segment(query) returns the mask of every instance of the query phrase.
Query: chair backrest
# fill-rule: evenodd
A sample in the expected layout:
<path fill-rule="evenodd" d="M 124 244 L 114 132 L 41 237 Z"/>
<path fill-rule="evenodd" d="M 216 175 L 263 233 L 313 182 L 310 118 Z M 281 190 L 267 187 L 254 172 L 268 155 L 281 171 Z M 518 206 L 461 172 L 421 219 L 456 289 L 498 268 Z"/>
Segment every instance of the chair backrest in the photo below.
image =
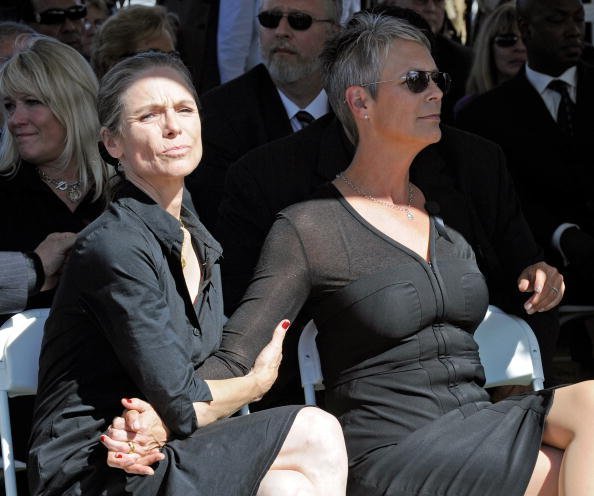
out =
<path fill-rule="evenodd" d="M 477 329 L 474 336 L 479 346 L 479 354 L 485 371 L 486 381 L 485 387 L 492 387 L 502 385 L 532 385 L 534 390 L 543 389 L 544 376 L 538 343 L 532 330 L 526 322 L 518 317 L 507 314 L 495 306 L 489 306 L 483 321 Z M 323 389 L 323 379 L 319 354 L 316 343 L 317 329 L 312 320 L 304 328 L 300 337 L 298 347 L 298 356 L 302 387 L 304 388 L 305 404 L 315 405 L 315 390 Z"/>
<path fill-rule="evenodd" d="M 43 333 L 44 325 L 49 313 L 49 308 L 27 310 L 13 316 L 0 327 L 0 389 L 8 392 L 10 396 L 25 395 L 33 395 L 37 392 L 38 369 L 38 361 Z"/>
<path fill-rule="evenodd" d="M 594 305 L 562 305 L 558 307 L 560 325 L 575 319 L 581 319 L 590 318 L 594 317 Z"/>
<path fill-rule="evenodd" d="M 318 332 L 313 320 L 310 320 L 303 329 L 299 339 L 298 348 L 298 357 L 301 380 L 304 391 L 306 405 L 316 405 L 315 394 L 315 390 L 319 389 L 323 389 L 323 378 L 319 354 L 316 343 L 316 339 Z"/>
<path fill-rule="evenodd" d="M 479 346 L 479 354 L 485 371 L 486 381 L 485 387 L 491 387 L 503 385 L 532 385 L 535 390 L 543 389 L 544 376 L 538 343 L 533 331 L 527 323 L 518 317 L 506 313 L 494 306 L 489 306 L 483 321 L 475 332 L 474 337 Z"/>

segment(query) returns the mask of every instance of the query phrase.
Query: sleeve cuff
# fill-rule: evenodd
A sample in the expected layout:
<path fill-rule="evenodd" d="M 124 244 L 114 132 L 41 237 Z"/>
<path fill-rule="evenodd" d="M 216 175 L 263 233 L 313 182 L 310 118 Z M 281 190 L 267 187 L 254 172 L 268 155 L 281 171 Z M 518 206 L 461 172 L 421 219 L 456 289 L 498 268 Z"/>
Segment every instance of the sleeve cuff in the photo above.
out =
<path fill-rule="evenodd" d="M 38 294 L 45 281 L 45 274 L 41 258 L 36 252 L 32 251 L 23 254 L 30 270 L 27 271 L 28 291 L 30 295 Z"/>
<path fill-rule="evenodd" d="M 561 238 L 564 232 L 568 229 L 574 227 L 580 229 L 579 225 L 571 223 L 563 223 L 557 227 L 553 233 L 551 240 L 552 247 L 558 252 L 560 253 L 563 260 L 564 266 L 568 265 L 568 261 L 561 247 Z"/>

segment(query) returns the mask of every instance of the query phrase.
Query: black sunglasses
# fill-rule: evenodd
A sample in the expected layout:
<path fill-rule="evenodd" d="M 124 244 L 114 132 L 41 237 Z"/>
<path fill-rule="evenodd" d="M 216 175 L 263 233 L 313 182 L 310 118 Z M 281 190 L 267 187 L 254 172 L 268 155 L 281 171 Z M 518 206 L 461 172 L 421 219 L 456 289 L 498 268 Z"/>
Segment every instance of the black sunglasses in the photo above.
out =
<path fill-rule="evenodd" d="M 436 71 L 425 71 L 411 70 L 406 73 L 406 75 L 396 79 L 380 81 L 358 85 L 363 87 L 382 83 L 398 81 L 402 81 L 402 84 L 406 84 L 407 88 L 414 93 L 421 93 L 427 89 L 431 80 L 434 82 L 444 95 L 449 91 L 452 79 L 448 73 Z"/>
<path fill-rule="evenodd" d="M 508 34 L 504 34 L 495 36 L 492 42 L 499 47 L 504 48 L 511 47 L 515 45 L 519 40 L 519 36 L 512 33 Z"/>
<path fill-rule="evenodd" d="M 330 19 L 317 19 L 308 14 L 301 12 L 291 12 L 287 14 L 276 10 L 264 11 L 259 13 L 257 17 L 259 22 L 262 27 L 270 29 L 274 29 L 278 27 L 283 17 L 287 17 L 288 24 L 293 30 L 304 31 L 310 28 L 313 22 L 323 22 L 334 23 L 334 21 Z"/>
<path fill-rule="evenodd" d="M 66 9 L 52 8 L 35 14 L 35 19 L 38 24 L 54 25 L 63 24 L 68 19 L 73 20 L 79 20 L 83 18 L 87 15 L 87 7 L 84 5 L 75 5 Z"/>

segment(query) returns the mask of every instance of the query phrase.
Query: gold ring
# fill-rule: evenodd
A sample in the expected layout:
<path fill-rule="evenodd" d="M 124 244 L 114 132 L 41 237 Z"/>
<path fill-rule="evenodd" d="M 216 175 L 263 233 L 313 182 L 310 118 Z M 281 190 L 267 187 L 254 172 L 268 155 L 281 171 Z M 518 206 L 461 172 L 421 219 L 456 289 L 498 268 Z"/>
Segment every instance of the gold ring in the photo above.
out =
<path fill-rule="evenodd" d="M 133 442 L 128 442 L 129 450 L 128 454 L 134 454 L 136 450 L 135 445 Z"/>

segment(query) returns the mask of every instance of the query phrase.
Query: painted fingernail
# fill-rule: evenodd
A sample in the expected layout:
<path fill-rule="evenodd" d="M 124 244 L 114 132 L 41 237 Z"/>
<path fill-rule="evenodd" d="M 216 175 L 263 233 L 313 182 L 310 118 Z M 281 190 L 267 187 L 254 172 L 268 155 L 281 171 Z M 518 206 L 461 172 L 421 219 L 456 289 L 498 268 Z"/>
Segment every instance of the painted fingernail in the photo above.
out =
<path fill-rule="evenodd" d="M 115 455 L 115 458 L 121 459 L 122 458 L 122 454 L 119 453 Z"/>
<path fill-rule="evenodd" d="M 105 442 L 106 437 L 104 436 L 106 435 L 101 435 L 100 438 L 101 442 Z"/>
<path fill-rule="evenodd" d="M 129 398 L 124 398 L 124 402 L 125 401 L 129 403 L 130 403 L 133 401 Z"/>
<path fill-rule="evenodd" d="M 288 329 L 291 324 L 290 321 L 286 320 L 284 321 L 283 321 L 281 325 L 282 325 L 282 328 L 286 330 L 287 329 Z"/>

